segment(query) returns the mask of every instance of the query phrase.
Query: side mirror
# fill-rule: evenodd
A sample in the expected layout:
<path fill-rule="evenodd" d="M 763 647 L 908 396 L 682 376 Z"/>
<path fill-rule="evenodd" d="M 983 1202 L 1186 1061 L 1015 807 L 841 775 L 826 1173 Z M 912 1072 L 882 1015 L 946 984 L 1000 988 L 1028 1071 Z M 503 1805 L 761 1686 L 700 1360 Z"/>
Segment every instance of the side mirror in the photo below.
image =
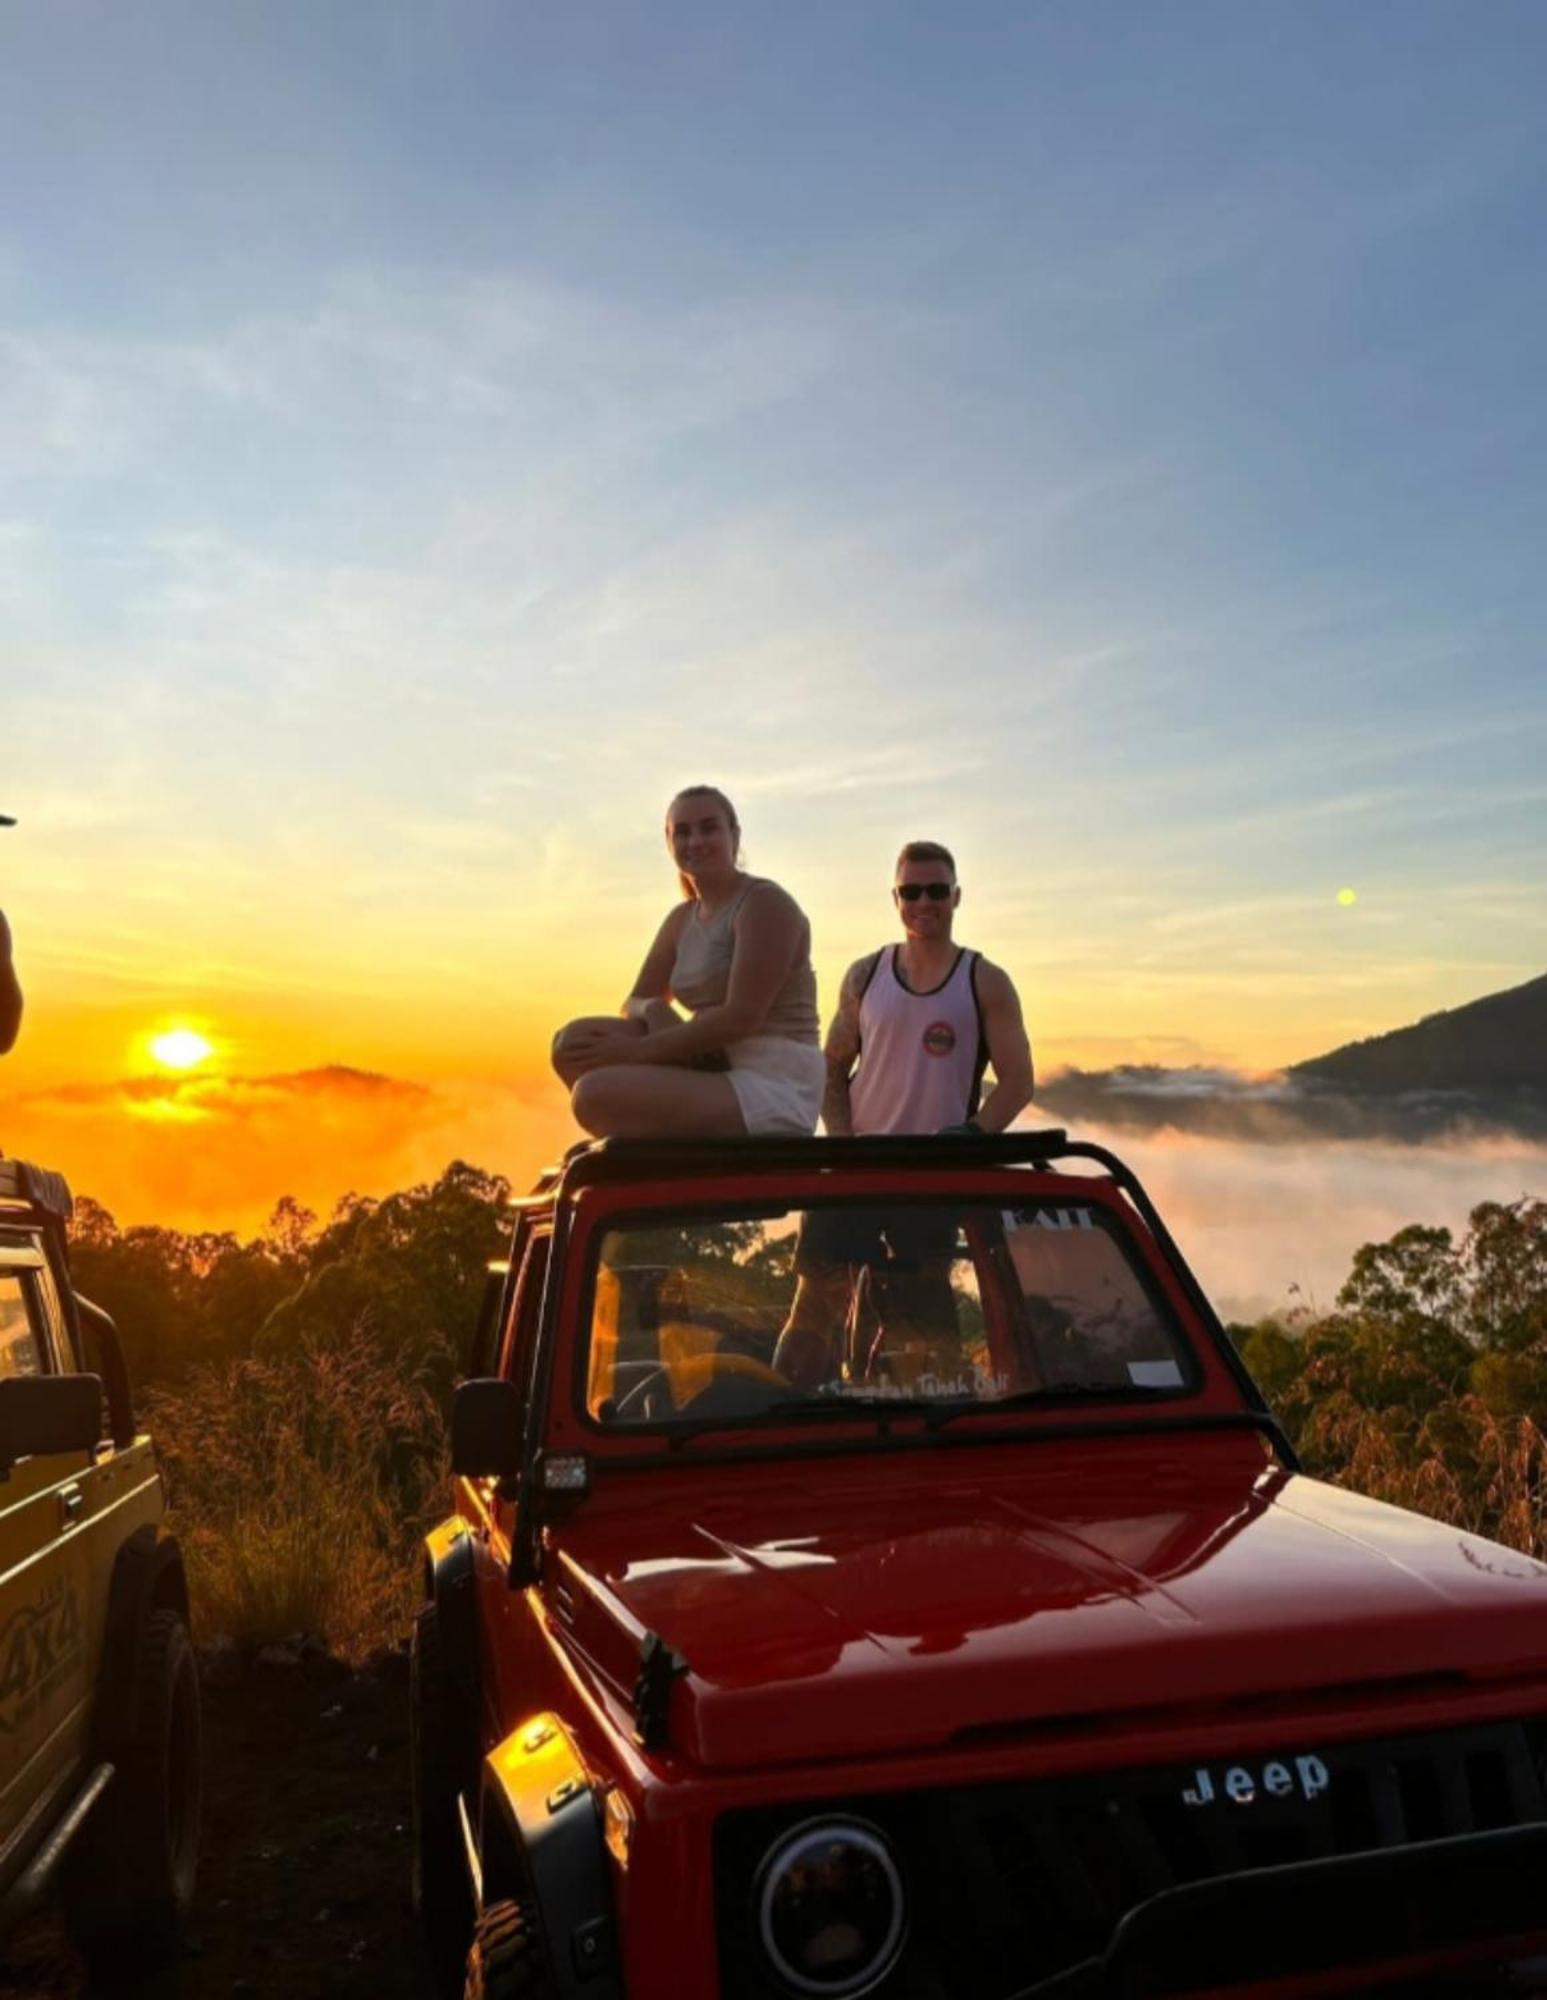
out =
<path fill-rule="evenodd" d="M 0 1380 L 0 1472 L 7 1472 L 19 1458 L 92 1451 L 102 1437 L 102 1379 L 94 1374 L 15 1376 Z"/>
<path fill-rule="evenodd" d="M 451 1429 L 452 1472 L 470 1478 L 511 1478 L 519 1469 L 522 1445 L 523 1398 L 516 1385 L 502 1378 L 481 1378 L 464 1382 L 455 1390 Z"/>

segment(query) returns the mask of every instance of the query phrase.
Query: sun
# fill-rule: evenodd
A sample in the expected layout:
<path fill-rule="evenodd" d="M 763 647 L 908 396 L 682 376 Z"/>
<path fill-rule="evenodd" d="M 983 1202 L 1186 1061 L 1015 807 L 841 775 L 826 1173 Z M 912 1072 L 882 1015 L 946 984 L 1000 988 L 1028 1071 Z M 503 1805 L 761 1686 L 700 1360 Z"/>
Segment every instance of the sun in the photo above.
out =
<path fill-rule="evenodd" d="M 193 1068 L 205 1061 L 214 1053 L 213 1046 L 203 1035 L 188 1027 L 178 1027 L 152 1037 L 148 1044 L 151 1055 L 160 1066 L 174 1070 L 184 1070 Z"/>

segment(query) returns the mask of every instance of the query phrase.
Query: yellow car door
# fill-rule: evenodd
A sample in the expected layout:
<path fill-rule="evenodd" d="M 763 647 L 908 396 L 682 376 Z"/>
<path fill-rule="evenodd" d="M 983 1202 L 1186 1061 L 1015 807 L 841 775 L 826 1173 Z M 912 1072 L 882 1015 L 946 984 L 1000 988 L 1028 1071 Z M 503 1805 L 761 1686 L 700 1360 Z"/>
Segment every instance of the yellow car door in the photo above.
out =
<path fill-rule="evenodd" d="M 0 1859 L 26 1845 L 75 1782 L 85 1747 L 90 1685 L 86 1587 L 78 1528 L 92 1509 L 90 1452 L 20 1454 L 0 1475 Z M 39 1240 L 24 1230 L 0 1230 L 0 1378 L 59 1372 L 61 1360 L 72 1366 L 53 1281 Z"/>

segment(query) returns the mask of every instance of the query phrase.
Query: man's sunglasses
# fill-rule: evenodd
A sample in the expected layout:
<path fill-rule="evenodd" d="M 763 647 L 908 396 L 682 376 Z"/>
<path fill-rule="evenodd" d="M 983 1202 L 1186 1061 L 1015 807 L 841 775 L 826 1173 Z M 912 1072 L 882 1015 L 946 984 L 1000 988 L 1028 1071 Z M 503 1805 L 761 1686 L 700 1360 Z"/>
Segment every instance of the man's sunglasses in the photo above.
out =
<path fill-rule="evenodd" d="M 939 882 L 923 883 L 908 883 L 896 885 L 894 893 L 902 901 L 912 903 L 925 897 L 934 902 L 945 901 L 953 895 L 956 885 Z"/>

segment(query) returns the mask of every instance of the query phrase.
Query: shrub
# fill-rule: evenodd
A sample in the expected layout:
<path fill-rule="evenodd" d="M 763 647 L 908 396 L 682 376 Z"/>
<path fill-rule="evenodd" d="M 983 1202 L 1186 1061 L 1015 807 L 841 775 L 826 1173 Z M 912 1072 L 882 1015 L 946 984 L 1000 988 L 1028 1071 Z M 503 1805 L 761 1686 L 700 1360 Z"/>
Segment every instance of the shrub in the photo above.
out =
<path fill-rule="evenodd" d="M 299 1339 L 281 1355 L 205 1367 L 178 1389 L 163 1389 L 146 1399 L 168 1484 L 171 1519 L 184 1544 L 197 1629 L 253 1647 L 297 1633 L 315 1633 L 344 1657 L 357 1658 L 404 1632 L 417 1595 L 413 1548 L 423 1530 L 444 1508 L 446 1433 L 437 1403 L 422 1379 L 408 1379 L 359 1324 L 343 1337 Z"/>

